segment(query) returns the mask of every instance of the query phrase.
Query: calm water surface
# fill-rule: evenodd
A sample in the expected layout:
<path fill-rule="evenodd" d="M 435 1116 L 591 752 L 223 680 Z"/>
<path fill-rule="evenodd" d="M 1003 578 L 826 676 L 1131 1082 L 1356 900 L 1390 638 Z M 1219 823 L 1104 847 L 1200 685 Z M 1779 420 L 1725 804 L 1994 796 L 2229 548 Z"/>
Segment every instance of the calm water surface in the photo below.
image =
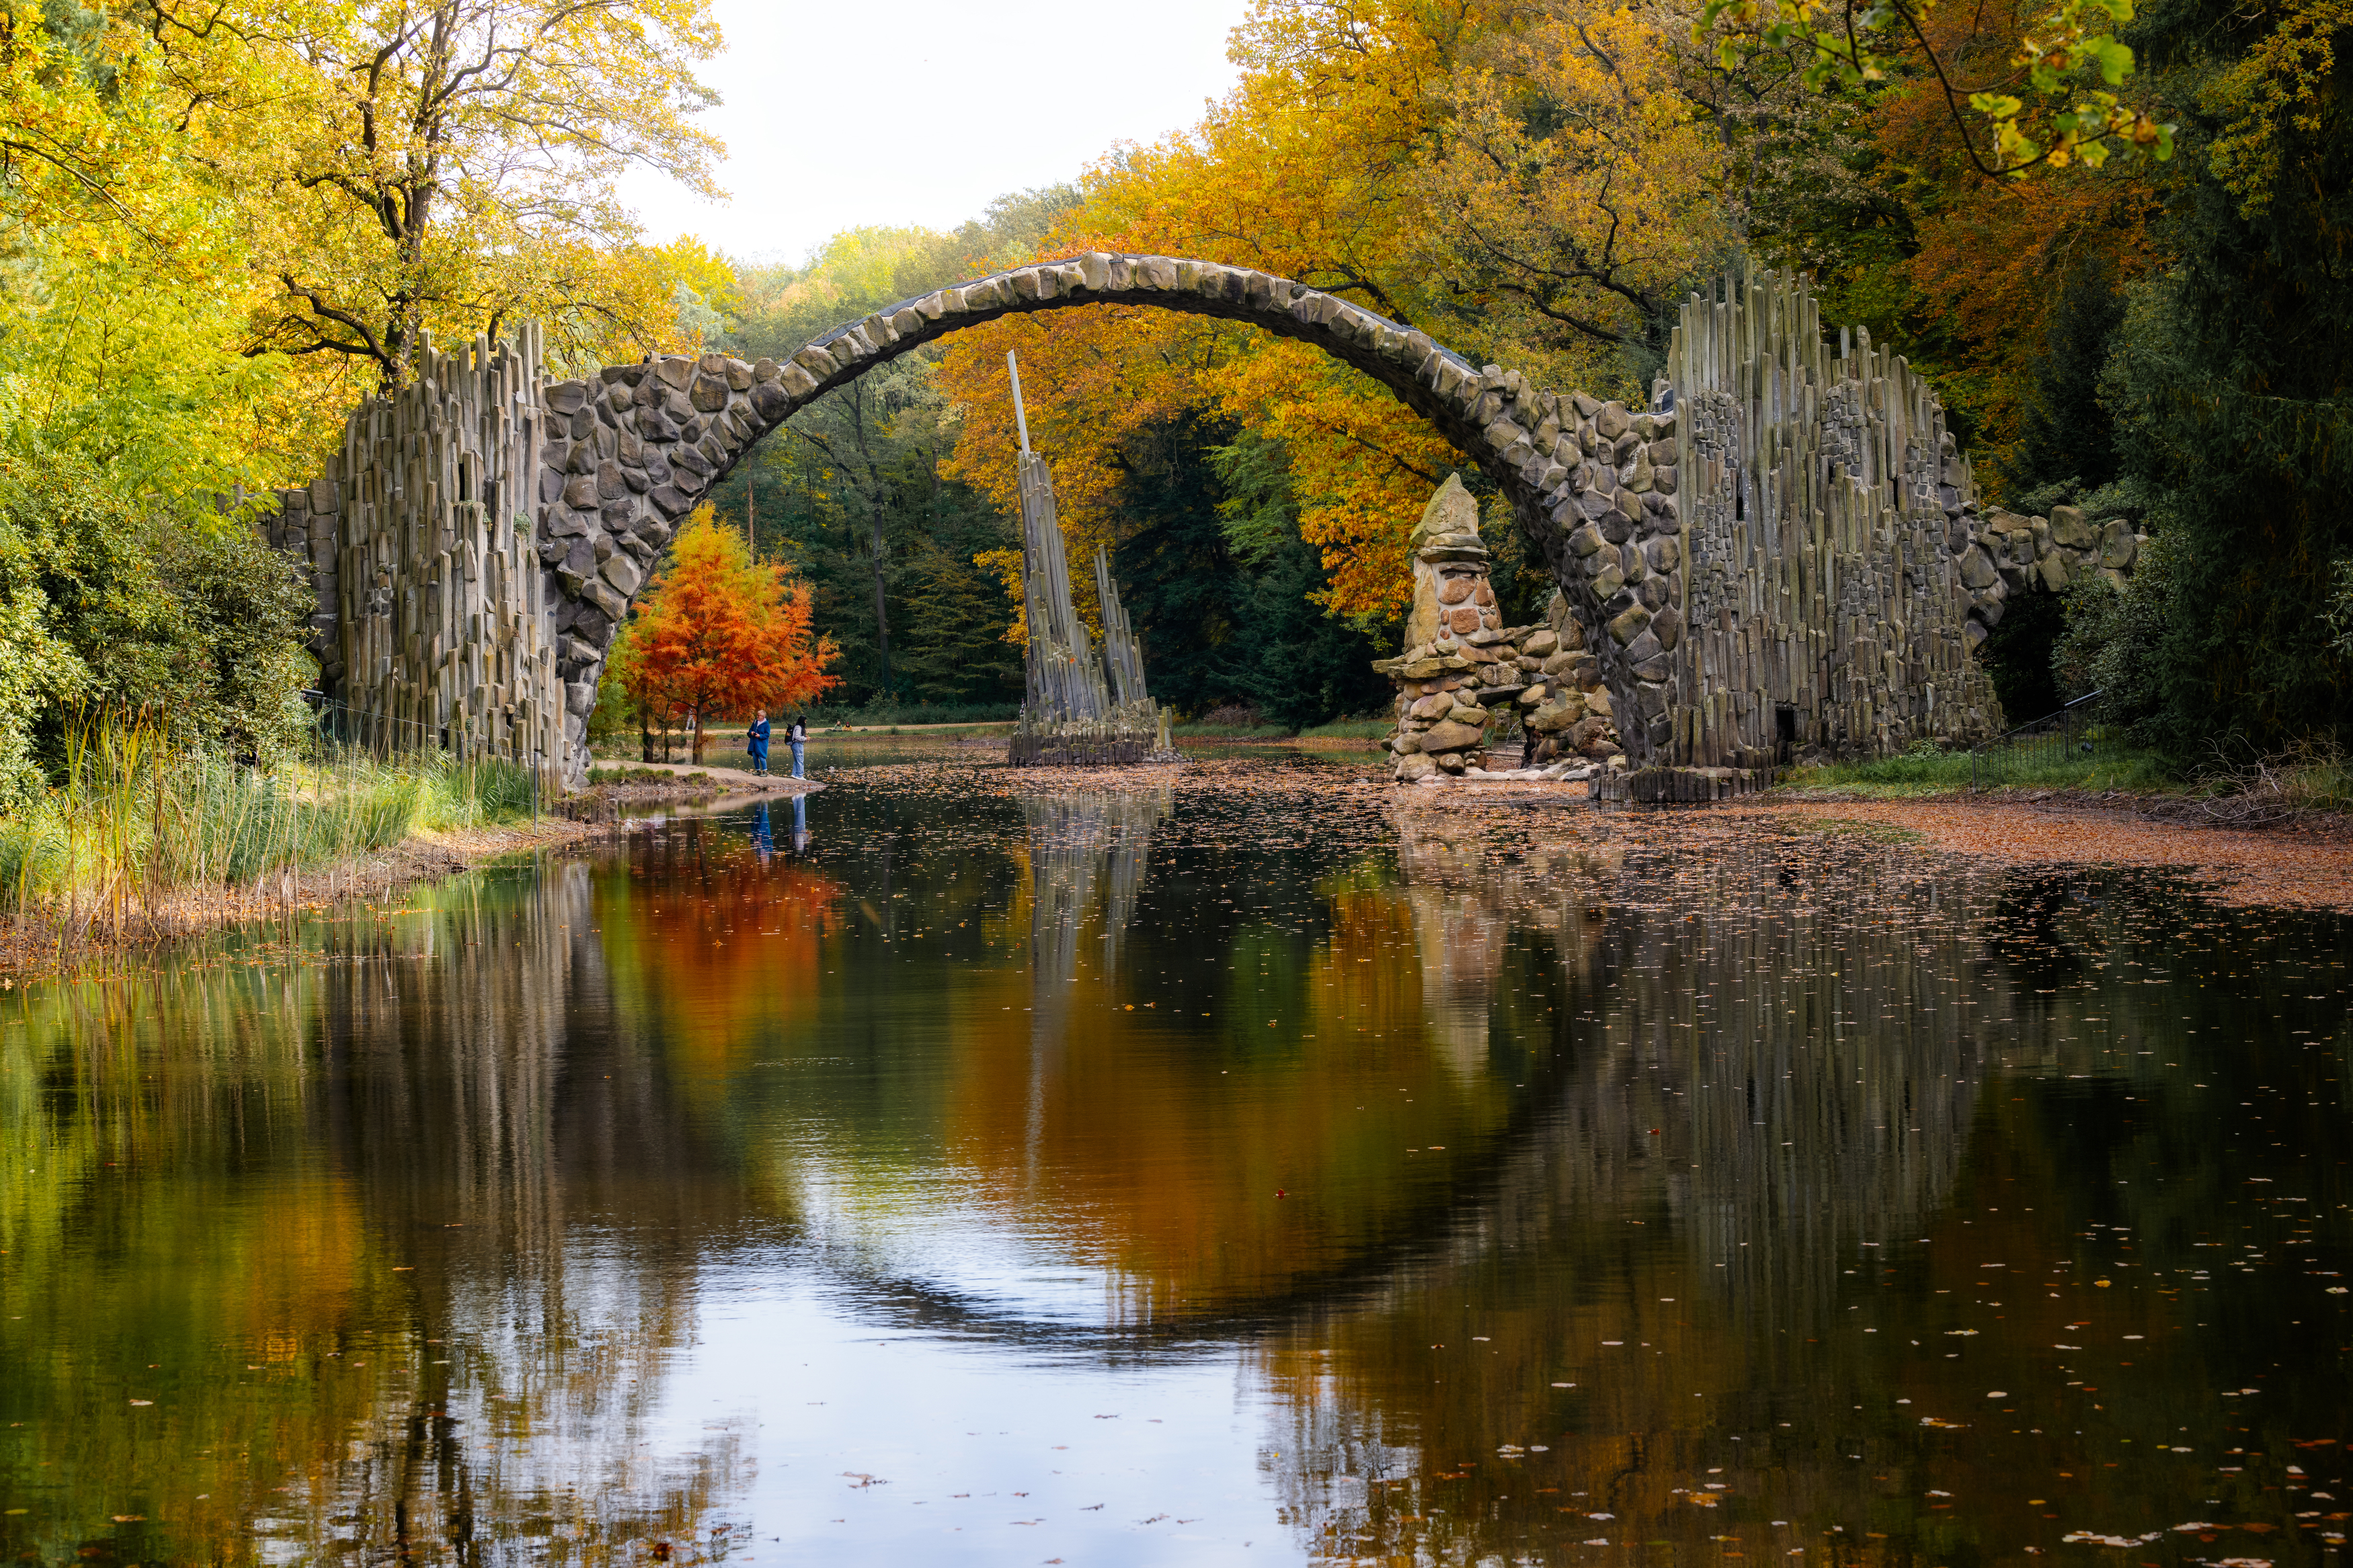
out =
<path fill-rule="evenodd" d="M 1718 1561 L 2335 1564 L 2353 1507 L 2351 932 L 2338 921 L 2220 910 L 2151 878 L 1989 869 L 1857 835 L 1762 831 L 1729 848 L 1657 820 L 1547 808 L 1402 812 L 1343 765 L 1257 762 L 1174 786 L 1080 790 L 929 763 L 852 771 L 804 805 L 718 814 L 99 982 L 0 1000 L 0 1550 L 22 1563 L 421 1562 L 1715 1563 Z"/>

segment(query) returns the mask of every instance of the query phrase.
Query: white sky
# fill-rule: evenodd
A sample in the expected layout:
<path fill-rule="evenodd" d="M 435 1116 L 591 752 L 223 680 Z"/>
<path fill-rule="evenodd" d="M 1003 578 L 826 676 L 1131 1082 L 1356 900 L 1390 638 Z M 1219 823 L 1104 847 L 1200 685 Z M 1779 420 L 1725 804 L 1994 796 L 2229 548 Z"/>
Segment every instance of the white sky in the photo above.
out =
<path fill-rule="evenodd" d="M 864 225 L 922 225 L 944 230 L 979 214 L 996 195 L 1070 179 L 1120 141 L 1147 142 L 1198 121 L 1206 100 L 1225 93 L 1235 79 L 1224 54 L 1228 31 L 1241 19 L 1245 0 L 1157 0 L 1157 4 L 1062 8 L 907 0 L 715 0 L 728 48 L 699 73 L 725 100 L 701 121 L 729 147 L 720 181 L 732 198 L 721 206 L 694 198 L 670 182 L 637 174 L 623 187 L 657 243 L 689 234 L 732 256 L 797 261 L 834 232 Z"/>

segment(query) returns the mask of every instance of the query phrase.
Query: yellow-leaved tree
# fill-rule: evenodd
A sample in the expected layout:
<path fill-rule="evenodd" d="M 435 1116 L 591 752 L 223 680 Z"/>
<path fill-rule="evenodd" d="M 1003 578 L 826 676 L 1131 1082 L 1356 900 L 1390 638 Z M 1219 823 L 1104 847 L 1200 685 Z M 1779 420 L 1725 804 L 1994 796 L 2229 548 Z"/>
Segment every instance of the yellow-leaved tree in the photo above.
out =
<path fill-rule="evenodd" d="M 1053 233 L 1051 255 L 1099 248 L 1195 256 L 1277 271 L 1422 329 L 1476 361 L 1510 363 L 1549 384 L 1632 395 L 1655 355 L 1668 305 L 1726 243 L 1715 197 L 1722 156 L 1675 75 L 1690 15 L 1568 0 L 1523 6 L 1260 0 L 1232 41 L 1242 80 L 1198 126 L 1147 148 L 1124 148 L 1088 175 L 1084 204 Z M 1075 552 L 1123 536 L 1118 484 L 1136 432 L 1183 409 L 1281 447 L 1301 533 L 1322 551 L 1329 612 L 1375 623 L 1398 614 L 1410 595 L 1407 537 L 1431 489 L 1465 458 L 1369 378 L 1297 343 L 1153 310 L 1104 307 L 1002 322 L 955 341 L 943 371 L 968 414 L 951 472 L 1010 503 L 1009 410 L 1004 410 L 1003 351 L 1021 349 L 1036 445 L 1049 458 Z"/>
<path fill-rule="evenodd" d="M 259 300 L 252 311 L 250 349 L 348 364 L 382 389 L 405 384 L 427 333 L 450 342 L 538 320 L 559 360 L 583 363 L 678 343 L 681 284 L 707 294 L 731 276 L 718 259 L 691 248 L 648 248 L 618 195 L 617 180 L 631 166 L 653 168 L 709 195 L 719 145 L 691 117 L 715 100 L 691 73 L 721 43 L 706 0 L 154 0 L 153 33 L 185 105 L 191 148 L 237 193 Z"/>
<path fill-rule="evenodd" d="M 694 245 L 647 246 L 615 193 L 620 170 L 650 165 L 707 190 L 716 145 L 691 123 L 709 98 L 690 72 L 719 42 L 706 0 L 157 0 L 139 7 L 10 7 L 0 20 L 0 216 L 11 237 L 0 280 L 0 418 L 13 437 L 73 451 L 139 492 L 183 495 L 301 480 L 314 472 L 352 401 L 407 378 L 426 332 L 451 342 L 533 319 L 545 323 L 558 370 L 696 345 L 695 320 L 724 312 L 733 269 Z"/>

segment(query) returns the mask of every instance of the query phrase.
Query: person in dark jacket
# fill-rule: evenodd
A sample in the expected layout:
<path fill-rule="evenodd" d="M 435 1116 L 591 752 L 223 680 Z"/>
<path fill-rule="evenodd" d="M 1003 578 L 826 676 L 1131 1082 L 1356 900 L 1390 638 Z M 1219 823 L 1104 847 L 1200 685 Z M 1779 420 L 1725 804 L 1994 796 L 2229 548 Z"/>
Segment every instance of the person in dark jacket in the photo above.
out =
<path fill-rule="evenodd" d="M 752 769 L 755 775 L 765 776 L 767 773 L 772 726 L 765 709 L 758 710 L 747 732 L 747 743 Z"/>

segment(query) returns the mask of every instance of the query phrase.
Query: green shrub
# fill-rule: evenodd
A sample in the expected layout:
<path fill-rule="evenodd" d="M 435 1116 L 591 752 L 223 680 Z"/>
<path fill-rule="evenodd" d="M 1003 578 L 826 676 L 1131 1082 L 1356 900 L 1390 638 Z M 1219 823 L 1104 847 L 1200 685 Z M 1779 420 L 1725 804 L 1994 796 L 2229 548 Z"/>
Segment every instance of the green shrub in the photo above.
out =
<path fill-rule="evenodd" d="M 306 721 L 297 693 L 313 671 L 304 647 L 311 600 L 284 558 L 269 548 L 242 520 L 171 512 L 139 501 L 80 459 L 37 449 L 0 454 L 0 799 L 23 800 L 62 767 L 73 713 L 150 714 L 181 734 L 271 763 L 291 757 Z"/>
<path fill-rule="evenodd" d="M 2175 588 L 2173 547 L 2163 536 L 2152 539 L 2137 562 L 2135 574 L 2122 592 L 2096 576 L 2077 582 L 2064 595 L 2064 626 L 2052 650 L 2052 672 L 2062 692 L 2069 700 L 2100 691 L 2099 719 L 2117 726 L 2135 745 L 2161 748 L 2175 744 L 2177 731 L 2164 683 L 2163 641 L 2168 634 L 2168 616 Z M 2012 715 L 2013 720 L 2031 720 L 2040 715 Z"/>

